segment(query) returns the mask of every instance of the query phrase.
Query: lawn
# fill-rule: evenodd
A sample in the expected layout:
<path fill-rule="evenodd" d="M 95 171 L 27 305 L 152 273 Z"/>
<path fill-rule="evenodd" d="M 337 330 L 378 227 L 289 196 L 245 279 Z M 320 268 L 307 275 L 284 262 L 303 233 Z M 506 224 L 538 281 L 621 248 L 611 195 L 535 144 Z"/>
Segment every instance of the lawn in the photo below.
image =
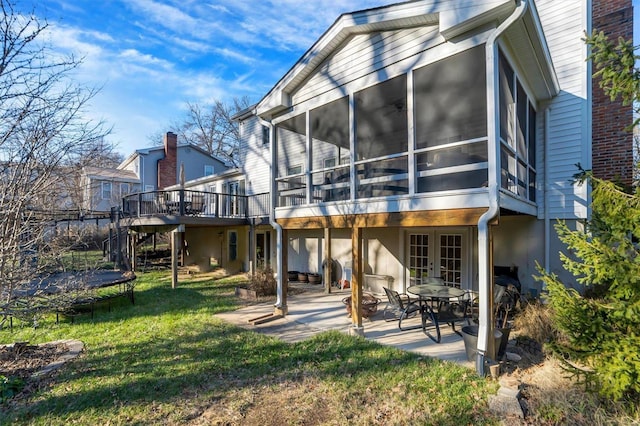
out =
<path fill-rule="evenodd" d="M 93 319 L 87 314 L 58 324 L 50 317 L 36 329 L 26 326 L 0 331 L 0 343 L 23 341 L 38 343 L 61 339 L 79 339 L 85 343 L 85 353 L 62 369 L 50 384 L 25 402 L 5 405 L 0 413 L 0 424 L 24 424 L 346 424 L 494 424 L 499 422 L 488 413 L 486 399 L 497 390 L 494 381 L 477 377 L 472 371 L 454 364 L 418 356 L 336 332 L 328 332 L 296 344 L 287 344 L 272 337 L 233 326 L 214 317 L 214 313 L 235 309 L 239 303 L 232 293 L 239 278 L 201 279 L 181 282 L 179 288 L 172 290 L 168 271 L 139 274 L 136 286 L 136 304 L 132 306 L 125 298 L 109 310 L 99 309 Z"/>

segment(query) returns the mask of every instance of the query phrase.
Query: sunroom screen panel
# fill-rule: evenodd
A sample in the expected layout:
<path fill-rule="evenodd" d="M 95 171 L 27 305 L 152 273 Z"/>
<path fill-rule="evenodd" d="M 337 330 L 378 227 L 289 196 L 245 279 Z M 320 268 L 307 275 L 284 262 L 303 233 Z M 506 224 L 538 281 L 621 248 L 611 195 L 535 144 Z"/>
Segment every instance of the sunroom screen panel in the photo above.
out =
<path fill-rule="evenodd" d="M 406 75 L 401 75 L 355 93 L 356 139 L 356 148 L 357 160 L 363 160 L 386 156 L 408 151 L 407 100 L 406 93 Z"/>
<path fill-rule="evenodd" d="M 483 68 L 478 69 L 478 64 L 484 64 L 484 44 L 428 65 L 414 71 L 414 89 L 416 124 L 416 148 L 420 149 L 487 136 L 486 93 L 486 76 Z"/>

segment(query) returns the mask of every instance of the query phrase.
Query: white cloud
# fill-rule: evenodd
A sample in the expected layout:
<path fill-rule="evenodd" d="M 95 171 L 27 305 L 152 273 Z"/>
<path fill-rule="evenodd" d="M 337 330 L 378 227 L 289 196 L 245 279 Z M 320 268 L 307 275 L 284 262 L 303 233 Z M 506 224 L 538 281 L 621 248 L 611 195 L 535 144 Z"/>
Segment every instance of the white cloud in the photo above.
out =
<path fill-rule="evenodd" d="M 141 14 L 154 21 L 163 24 L 165 27 L 173 29 L 177 31 L 182 31 L 186 28 L 191 28 L 197 26 L 197 20 L 188 15 L 178 8 L 152 0 L 133 0 L 129 3 L 141 12 Z"/>
<path fill-rule="evenodd" d="M 173 64 L 165 60 L 157 58 L 152 55 L 142 53 L 135 49 L 127 49 L 120 52 L 119 57 L 126 60 L 128 63 L 132 63 L 139 66 L 144 67 L 149 65 L 154 66 L 158 66 L 166 70 L 173 70 Z"/>
<path fill-rule="evenodd" d="M 102 47 L 94 41 L 102 42 L 113 40 L 110 35 L 93 31 L 85 31 L 81 29 L 50 24 L 48 28 L 48 37 L 53 48 L 67 52 L 71 52 L 85 56 L 99 56 L 102 52 Z"/>
<path fill-rule="evenodd" d="M 233 50 L 229 48 L 214 48 L 214 52 L 228 59 L 232 59 L 246 64 L 251 64 L 256 63 L 256 59 L 254 57 L 243 54 L 237 50 Z"/>

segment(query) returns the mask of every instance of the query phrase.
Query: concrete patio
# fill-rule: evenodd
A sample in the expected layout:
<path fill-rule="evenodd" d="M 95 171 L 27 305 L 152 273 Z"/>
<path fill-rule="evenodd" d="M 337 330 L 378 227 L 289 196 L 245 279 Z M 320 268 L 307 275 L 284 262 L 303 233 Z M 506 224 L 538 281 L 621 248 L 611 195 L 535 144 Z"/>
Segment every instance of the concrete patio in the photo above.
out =
<path fill-rule="evenodd" d="M 254 324 L 251 320 L 273 313 L 274 309 L 273 301 L 253 304 L 231 312 L 220 313 L 216 316 L 228 322 L 245 328 L 272 335 L 288 342 L 294 342 L 303 340 L 323 331 L 334 330 L 349 333 L 352 326 L 344 305 L 341 300 L 350 295 L 350 289 L 340 290 L 332 287 L 332 294 L 325 294 L 320 285 L 312 286 L 308 285 L 292 284 L 291 289 L 299 289 L 304 292 L 287 295 L 288 316 L 260 324 Z M 436 343 L 423 333 L 421 329 L 399 331 L 397 321 L 384 322 L 382 313 L 386 304 L 386 297 L 377 295 L 381 302 L 375 315 L 368 319 L 363 319 L 364 337 L 382 344 L 396 347 L 403 350 L 458 363 L 473 369 L 475 365 L 467 360 L 462 337 L 452 331 L 448 324 L 441 324 L 440 329 L 442 334 L 441 343 Z M 403 322 L 403 326 L 418 325 L 421 321 L 417 318 Z"/>

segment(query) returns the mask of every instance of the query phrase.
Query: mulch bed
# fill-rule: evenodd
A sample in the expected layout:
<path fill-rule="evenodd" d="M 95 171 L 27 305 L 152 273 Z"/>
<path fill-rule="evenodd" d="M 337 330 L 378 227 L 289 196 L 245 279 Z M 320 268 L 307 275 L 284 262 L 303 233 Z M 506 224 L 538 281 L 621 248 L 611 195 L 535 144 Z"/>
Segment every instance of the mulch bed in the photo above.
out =
<path fill-rule="evenodd" d="M 44 383 L 45 377 L 33 377 L 33 375 L 57 360 L 69 350 L 68 346 L 64 343 L 37 345 L 31 345 L 26 342 L 20 342 L 9 345 L 4 345 L 0 346 L 0 374 L 9 378 L 17 378 L 22 379 L 25 385 L 21 392 L 12 399 L 22 399 L 26 397 L 36 390 Z"/>

